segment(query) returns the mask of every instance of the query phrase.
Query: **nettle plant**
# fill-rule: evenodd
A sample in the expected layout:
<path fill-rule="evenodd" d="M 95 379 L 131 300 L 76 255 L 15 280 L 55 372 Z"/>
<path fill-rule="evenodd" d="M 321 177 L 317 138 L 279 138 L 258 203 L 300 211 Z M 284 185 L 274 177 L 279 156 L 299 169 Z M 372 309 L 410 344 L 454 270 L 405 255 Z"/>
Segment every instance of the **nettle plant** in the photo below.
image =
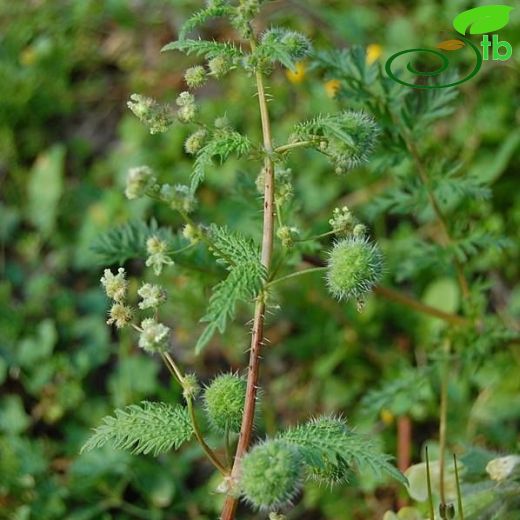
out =
<path fill-rule="evenodd" d="M 258 34 L 251 25 L 261 6 L 260 0 L 213 1 L 190 18 L 182 28 L 179 40 L 165 46 L 162 51 L 179 51 L 205 59 L 185 72 L 186 91 L 179 93 L 174 107 L 134 93 L 127 106 L 155 135 L 178 125 L 188 125 L 194 130 L 184 143 L 185 151 L 194 157 L 190 186 L 162 184 L 147 165 L 130 169 L 125 192 L 128 199 L 149 197 L 178 213 L 185 223 L 181 231 L 142 225 L 128 229 L 126 238 L 118 231 L 105 237 L 105 250 L 141 236 L 146 244 L 146 265 L 158 277 L 164 269 L 171 275 L 172 265 L 195 248 L 207 248 L 222 273 L 222 280 L 214 286 L 205 315 L 201 319 L 206 325 L 195 346 L 197 353 L 206 347 L 216 331 L 224 335 L 228 322 L 234 318 L 238 301 L 254 302 L 247 376 L 223 372 L 202 388 L 196 374 L 184 371 L 169 350 L 170 329 L 163 321 L 160 310 L 168 295 L 158 283 L 143 283 L 135 296 L 129 294 L 126 270 L 121 266 L 116 272 L 106 269 L 100 281 L 112 303 L 107 324 L 135 329 L 141 349 L 160 357 L 181 388 L 186 405 L 146 401 L 120 410 L 105 419 L 85 445 L 86 451 L 110 443 L 116 447 L 156 455 L 178 447 L 195 437 L 207 458 L 223 476 L 219 491 L 226 494 L 221 519 L 233 519 L 240 499 L 278 519 L 297 494 L 306 478 L 330 485 L 346 482 L 355 466 L 385 472 L 403 483 L 405 479 L 371 440 L 355 432 L 340 415 L 316 417 L 251 445 L 259 394 L 259 375 L 266 309 L 271 305 L 273 288 L 289 278 L 322 271 L 331 294 L 339 300 L 353 300 L 361 307 L 365 297 L 382 275 L 382 256 L 378 247 L 369 237 L 367 228 L 345 207 L 336 209 L 330 219 L 330 231 L 318 237 L 306 237 L 305 232 L 289 224 L 295 211 L 291 173 L 286 164 L 289 156 L 303 149 L 314 149 L 331 163 L 331 175 L 343 175 L 367 160 L 378 136 L 378 126 L 367 113 L 347 110 L 332 114 L 320 114 L 298 124 L 283 144 L 273 142 L 265 81 L 278 65 L 293 70 L 297 62 L 312 53 L 311 44 L 303 34 L 275 26 Z M 250 201 L 264 212 L 260 245 L 252 238 L 213 223 L 202 223 L 197 220 L 197 187 L 216 170 L 216 160 L 223 162 L 231 156 L 241 157 L 249 164 L 258 163 L 256 184 L 261 196 Z M 256 89 L 263 140 L 260 144 L 236 129 L 224 114 L 214 121 L 202 122 L 194 92 L 208 81 L 217 80 L 234 71 L 247 75 Z M 207 41 L 187 35 L 211 17 L 226 17 L 237 32 L 237 42 Z M 306 241 L 336 236 L 333 249 L 323 252 L 325 266 L 291 272 L 295 258 L 302 257 Z M 210 447 L 204 435 L 208 427 L 220 434 L 221 446 Z M 202 407 L 207 424 L 200 425 L 196 407 Z M 125 251 L 112 251 L 123 262 L 127 257 Z"/>

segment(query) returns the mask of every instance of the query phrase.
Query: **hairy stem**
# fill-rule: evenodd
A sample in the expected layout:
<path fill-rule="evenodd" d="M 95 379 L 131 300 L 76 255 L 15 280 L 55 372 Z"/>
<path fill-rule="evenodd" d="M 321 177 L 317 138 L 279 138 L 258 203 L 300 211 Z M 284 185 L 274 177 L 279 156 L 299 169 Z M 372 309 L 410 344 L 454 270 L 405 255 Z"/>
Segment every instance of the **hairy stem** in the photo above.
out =
<path fill-rule="evenodd" d="M 256 300 L 252 332 L 245 402 L 243 418 L 232 471 L 232 480 L 238 477 L 239 467 L 242 458 L 248 450 L 251 440 L 256 403 L 260 362 L 260 355 L 263 339 L 264 319 L 266 294 L 263 290 Z M 269 271 L 272 256 L 274 224 L 274 165 L 272 157 L 273 149 L 269 115 L 263 79 L 261 71 L 256 70 L 256 83 L 262 128 L 264 150 L 266 155 L 264 165 L 263 233 L 262 240 L 261 261 L 264 267 Z M 221 520 L 234 520 L 238 500 L 236 496 L 228 495 L 221 514 Z M 251 39 L 251 47 L 254 52 L 257 43 Z"/>

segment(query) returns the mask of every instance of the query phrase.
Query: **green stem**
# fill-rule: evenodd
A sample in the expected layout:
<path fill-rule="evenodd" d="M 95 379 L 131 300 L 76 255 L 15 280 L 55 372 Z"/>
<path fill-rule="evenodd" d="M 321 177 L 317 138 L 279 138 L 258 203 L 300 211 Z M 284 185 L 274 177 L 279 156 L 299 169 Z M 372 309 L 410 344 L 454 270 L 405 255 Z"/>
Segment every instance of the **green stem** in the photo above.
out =
<path fill-rule="evenodd" d="M 440 491 L 440 496 L 441 504 L 446 504 L 445 489 L 445 461 L 446 441 L 447 419 L 448 395 L 449 369 L 448 361 L 447 361 L 451 347 L 447 341 L 444 347 L 444 353 L 446 357 L 442 364 L 441 383 L 441 399 L 440 410 L 439 433 L 439 469 Z"/>
<path fill-rule="evenodd" d="M 285 145 L 280 146 L 274 149 L 275 154 L 276 153 L 283 153 L 294 149 L 311 146 L 315 144 L 315 141 L 311 140 L 306 140 L 308 141 L 302 141 L 294 143 L 290 143 Z"/>
<path fill-rule="evenodd" d="M 189 396 L 185 396 L 187 403 L 188 410 L 192 424 L 193 429 L 198 442 L 208 458 L 219 472 L 220 472 L 225 476 L 229 476 L 229 471 L 220 461 L 213 450 L 209 447 L 205 441 L 197 420 L 192 398 Z M 183 388 L 185 390 L 185 379 L 172 357 L 167 353 L 161 353 L 161 357 L 167 366 L 170 372 Z"/>
<path fill-rule="evenodd" d="M 305 242 L 313 240 L 318 240 L 335 234 L 337 232 L 333 230 L 332 231 L 326 232 L 321 234 L 306 238 L 302 239 L 298 239 L 294 241 L 300 243 Z"/>
<path fill-rule="evenodd" d="M 229 476 L 229 471 L 220 461 L 214 452 L 207 444 L 204 439 L 200 429 L 198 423 L 196 416 L 192 398 L 188 396 L 187 401 L 187 405 L 195 435 L 200 445 L 208 458 L 213 464 L 219 472 L 225 476 Z"/>
<path fill-rule="evenodd" d="M 267 288 L 289 279 L 308 274 L 316 272 L 322 272 L 326 271 L 327 267 L 318 267 L 314 268 L 298 271 L 284 276 L 271 281 L 264 286 Z"/>
<path fill-rule="evenodd" d="M 429 514 L 430 520 L 435 520 L 433 500 L 430 471 L 429 458 L 428 448 L 427 445 L 425 449 L 426 453 L 426 464 L 427 482 L 428 498 Z"/>
<path fill-rule="evenodd" d="M 457 459 L 455 454 L 453 454 L 454 467 L 455 471 L 456 486 L 457 492 L 457 496 L 458 512 L 459 520 L 464 520 L 464 516 L 463 509 L 462 499 L 458 469 Z"/>

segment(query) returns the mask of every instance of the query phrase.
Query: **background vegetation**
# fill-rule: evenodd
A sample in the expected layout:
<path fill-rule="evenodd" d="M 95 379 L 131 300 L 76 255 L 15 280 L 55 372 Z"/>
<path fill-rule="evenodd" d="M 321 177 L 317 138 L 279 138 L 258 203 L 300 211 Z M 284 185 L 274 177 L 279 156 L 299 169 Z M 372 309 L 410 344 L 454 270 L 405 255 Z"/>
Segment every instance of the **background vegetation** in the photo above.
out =
<path fill-rule="evenodd" d="M 479 76 L 456 91 L 403 101 L 404 87 L 392 90 L 387 106 L 381 93 L 380 66 L 392 52 L 428 43 L 448 32 L 454 14 L 473 6 L 466 2 L 276 1 L 264 7 L 263 24 L 281 20 L 313 38 L 317 49 L 360 47 L 357 61 L 369 67 L 359 83 L 351 82 L 353 64 L 326 58 L 302 64 L 297 74 L 276 71 L 271 80 L 271 111 L 281 133 L 309 115 L 351 107 L 370 109 L 384 130 L 375 163 L 343 177 L 331 175 L 325 162 L 310 151 L 291 160 L 301 218 L 323 233 L 334 207 L 347 204 L 371 229 L 388 258 L 384 285 L 425 304 L 479 323 L 477 328 L 441 320 L 377 293 L 362 310 L 331 300 L 318 276 L 299 277 L 278 294 L 281 310 L 270 315 L 262 374 L 264 400 L 258 433 L 275 431 L 275 424 L 292 424 L 318 413 L 337 412 L 379 441 L 386 452 L 396 454 L 401 468 L 422 461 L 426 441 L 435 459 L 439 417 L 441 353 L 447 337 L 455 353 L 449 360 L 447 442 L 465 464 L 468 497 L 472 480 L 483 489 L 486 463 L 495 457 L 518 452 L 517 424 L 520 417 L 518 322 L 520 318 L 519 254 L 520 200 L 517 196 L 520 140 L 518 25 L 520 12 L 513 12 L 509 28 L 500 33 L 514 46 L 514 58 L 506 64 L 485 63 Z M 192 60 L 158 50 L 176 37 L 179 26 L 200 3 L 193 0 L 124 1 L 120 0 L 0 2 L 0 385 L 0 518 L 13 519 L 203 519 L 217 516 L 222 499 L 214 490 L 219 481 L 195 447 L 156 460 L 106 448 L 78 455 L 92 427 L 115 408 L 144 399 L 176 401 L 181 396 L 158 361 L 140 353 L 131 334 L 113 335 L 105 323 L 107 302 L 99 285 L 102 267 L 112 262 L 100 236 L 117 225 L 144 219 L 150 223 L 151 201 L 127 202 L 122 192 L 128 167 L 149 163 L 165 182 L 187 182 L 191 165 L 182 148 L 187 131 L 180 127 L 160 136 L 151 135 L 125 107 L 130 93 L 138 92 L 171 101 L 183 87 L 183 72 Z M 212 273 L 185 278 L 180 264 L 162 276 L 170 296 L 165 315 L 170 316 L 176 356 L 209 378 L 220 370 L 243 367 L 249 309 L 199 356 L 193 352 L 208 295 L 203 289 Z M 309 485 L 290 519 L 376 519 L 410 499 L 396 484 L 361 474 L 350 485 L 331 490 Z M 231 160 L 200 189 L 201 218 L 251 233 L 260 228 L 259 215 L 248 202 L 256 173 Z M 231 74 L 226 82 L 204 87 L 206 117 L 226 115 L 236 124 L 256 124 L 252 84 Z M 431 173 L 454 243 L 443 244 L 442 227 L 429 207 L 427 195 L 413 183 L 421 164 Z M 229 27 L 214 21 L 204 28 L 206 37 L 232 38 Z M 181 226 L 163 207 L 153 208 L 160 225 Z M 467 295 L 458 280 L 454 257 L 462 264 L 469 286 Z M 136 277 L 134 291 L 143 270 L 142 262 L 132 261 L 126 266 Z M 491 518 L 497 505 L 491 500 L 474 518 Z M 403 135 L 415 144 L 419 158 L 411 157 Z M 204 258 L 194 258 L 191 267 L 204 264 Z"/>

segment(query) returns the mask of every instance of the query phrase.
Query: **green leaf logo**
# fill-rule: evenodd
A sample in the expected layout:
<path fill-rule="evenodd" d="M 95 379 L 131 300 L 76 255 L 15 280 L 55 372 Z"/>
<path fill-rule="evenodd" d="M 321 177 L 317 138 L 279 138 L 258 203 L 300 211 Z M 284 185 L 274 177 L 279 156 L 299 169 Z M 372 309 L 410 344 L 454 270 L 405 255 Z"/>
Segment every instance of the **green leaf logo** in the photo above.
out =
<path fill-rule="evenodd" d="M 461 34 L 465 35 L 468 28 L 470 34 L 482 34 L 496 31 L 506 26 L 509 21 L 509 13 L 514 8 L 504 5 L 489 5 L 475 8 L 465 11 L 456 16 L 453 22 L 454 29 Z"/>

